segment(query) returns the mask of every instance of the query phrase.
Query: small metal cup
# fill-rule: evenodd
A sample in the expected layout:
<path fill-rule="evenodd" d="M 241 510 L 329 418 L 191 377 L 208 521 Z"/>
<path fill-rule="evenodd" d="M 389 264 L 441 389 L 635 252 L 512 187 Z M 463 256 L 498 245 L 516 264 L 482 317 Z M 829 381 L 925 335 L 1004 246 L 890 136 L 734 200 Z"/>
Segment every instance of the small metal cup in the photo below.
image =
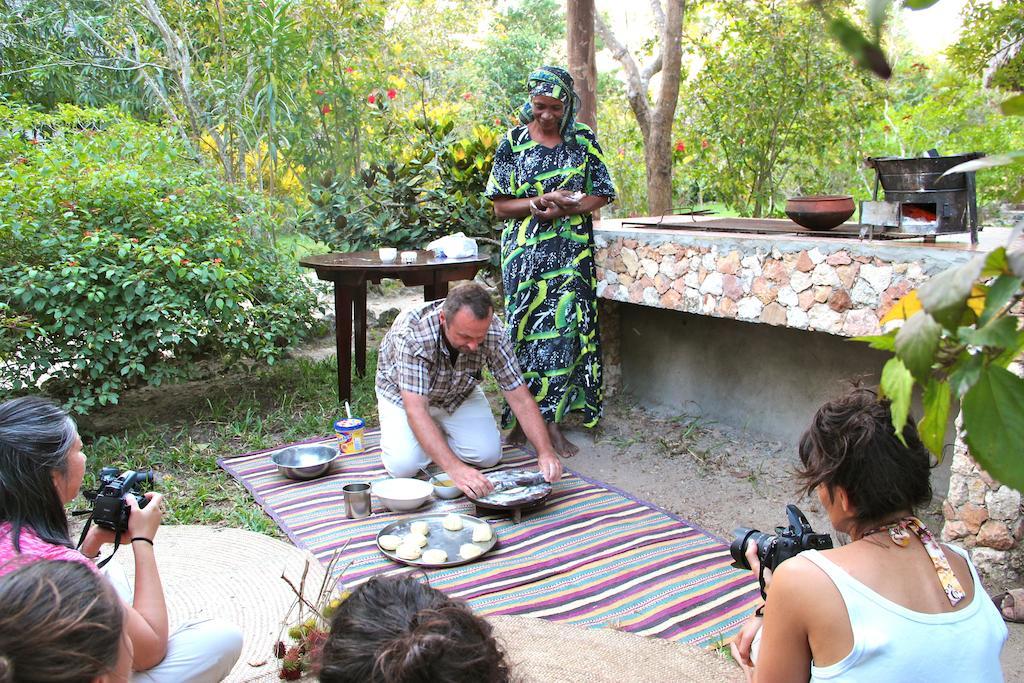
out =
<path fill-rule="evenodd" d="M 350 483 L 342 487 L 344 498 L 346 517 L 354 519 L 369 517 L 371 513 L 371 488 L 369 483 Z"/>

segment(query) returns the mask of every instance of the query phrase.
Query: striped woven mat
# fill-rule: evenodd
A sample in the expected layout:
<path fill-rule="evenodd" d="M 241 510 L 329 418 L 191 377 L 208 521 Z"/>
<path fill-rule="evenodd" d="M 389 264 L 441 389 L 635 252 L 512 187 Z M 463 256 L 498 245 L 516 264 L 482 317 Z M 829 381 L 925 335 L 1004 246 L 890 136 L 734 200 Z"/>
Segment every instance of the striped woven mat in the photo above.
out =
<path fill-rule="evenodd" d="M 756 603 L 757 587 L 749 573 L 732 569 L 727 546 L 722 541 L 662 509 L 567 469 L 542 509 L 525 514 L 518 525 L 505 516 L 478 515 L 490 521 L 500 541 L 482 560 L 462 566 L 429 571 L 430 585 L 466 600 L 480 614 L 526 615 L 591 627 L 606 627 L 709 647 L 719 645 L 735 634 Z M 269 456 L 275 449 L 217 461 L 221 467 L 240 481 L 296 545 L 310 551 L 326 566 L 340 552 L 336 567 L 344 584 L 351 587 L 376 574 L 395 574 L 414 570 L 394 563 L 377 550 L 374 537 L 381 527 L 402 516 L 385 510 L 375 498 L 372 517 L 355 521 L 345 518 L 341 486 L 347 483 L 387 477 L 379 459 L 379 432 L 369 432 L 364 440 L 366 453 L 345 457 L 332 475 L 307 482 L 294 482 L 279 475 Z M 498 470 L 534 465 L 534 457 L 518 447 L 506 447 Z M 472 503 L 462 498 L 452 501 L 436 500 L 429 511 L 477 514 Z"/>

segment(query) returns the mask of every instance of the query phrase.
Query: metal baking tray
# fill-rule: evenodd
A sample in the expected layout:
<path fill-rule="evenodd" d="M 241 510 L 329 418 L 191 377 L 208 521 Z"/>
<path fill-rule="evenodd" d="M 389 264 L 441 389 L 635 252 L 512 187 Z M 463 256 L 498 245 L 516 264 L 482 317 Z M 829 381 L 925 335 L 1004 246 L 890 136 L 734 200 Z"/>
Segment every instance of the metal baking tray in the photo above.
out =
<path fill-rule="evenodd" d="M 407 565 L 428 568 L 436 568 L 457 566 L 478 560 L 495 547 L 498 537 L 496 530 L 491 526 L 492 536 L 490 541 L 474 543 L 472 539 L 473 526 L 488 523 L 474 516 L 458 513 L 428 513 L 414 516 L 393 522 L 383 527 L 378 533 L 375 540 L 379 551 L 393 561 Z M 396 552 L 383 549 L 379 542 L 380 537 L 388 534 L 404 536 L 410 533 L 411 523 L 423 520 L 428 524 L 430 532 L 427 536 L 428 542 L 423 551 L 435 548 L 445 550 L 448 555 L 448 561 L 441 563 L 426 563 L 422 559 L 408 560 L 398 557 Z M 483 553 L 478 557 L 468 560 L 461 558 L 458 550 L 463 543 L 473 543 L 482 549 Z M 449 514 L 455 514 L 463 520 L 463 528 L 458 531 L 449 531 L 442 526 L 443 519 Z"/>

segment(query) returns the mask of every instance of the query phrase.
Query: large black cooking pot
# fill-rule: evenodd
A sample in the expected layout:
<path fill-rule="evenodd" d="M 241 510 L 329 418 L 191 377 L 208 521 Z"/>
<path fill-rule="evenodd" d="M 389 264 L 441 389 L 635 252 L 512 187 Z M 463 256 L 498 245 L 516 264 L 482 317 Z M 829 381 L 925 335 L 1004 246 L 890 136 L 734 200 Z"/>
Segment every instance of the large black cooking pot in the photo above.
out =
<path fill-rule="evenodd" d="M 866 161 L 867 165 L 876 169 L 882 188 L 888 192 L 914 192 L 934 190 L 963 190 L 967 188 L 967 181 L 964 174 L 958 173 L 939 179 L 944 172 L 959 164 L 984 156 L 982 153 L 974 152 L 964 154 L 933 157 L 869 157 Z"/>

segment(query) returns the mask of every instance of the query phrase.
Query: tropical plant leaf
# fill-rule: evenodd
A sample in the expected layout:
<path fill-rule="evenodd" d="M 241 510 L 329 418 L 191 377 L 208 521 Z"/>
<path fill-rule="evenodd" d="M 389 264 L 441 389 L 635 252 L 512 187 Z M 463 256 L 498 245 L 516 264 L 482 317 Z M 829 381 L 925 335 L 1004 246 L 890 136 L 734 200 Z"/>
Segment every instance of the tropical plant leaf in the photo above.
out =
<path fill-rule="evenodd" d="M 984 358 L 982 354 L 963 351 L 958 357 L 951 370 L 948 377 L 951 388 L 956 396 L 961 397 L 976 383 L 984 366 Z"/>
<path fill-rule="evenodd" d="M 952 394 L 949 383 L 930 378 L 926 386 L 923 397 L 924 415 L 917 425 L 920 437 L 925 446 L 941 461 L 943 453 L 946 427 L 948 421 Z"/>
<path fill-rule="evenodd" d="M 895 350 L 898 356 L 917 381 L 922 382 L 926 380 L 935 361 L 935 353 L 938 347 L 942 331 L 942 327 L 927 313 L 922 311 L 908 319 L 895 335 Z"/>
<path fill-rule="evenodd" d="M 1008 271 L 1007 253 L 1005 247 L 998 247 L 987 254 L 985 260 L 985 264 L 982 270 L 981 277 L 986 278 L 1004 274 Z"/>
<path fill-rule="evenodd" d="M 868 343 L 871 348 L 886 351 L 895 352 L 895 342 L 896 330 L 882 335 L 860 336 L 851 338 L 850 341 L 855 341 Z"/>
<path fill-rule="evenodd" d="M 1000 349 L 1011 347 L 1016 343 L 1017 323 L 1015 316 L 1006 316 L 995 320 L 983 327 L 975 328 L 960 328 L 959 333 L 960 339 L 970 345 L 980 347 L 992 347 Z"/>
<path fill-rule="evenodd" d="M 1009 347 L 992 362 L 1001 367 L 1008 367 L 1010 363 L 1024 352 L 1024 329 L 1018 333 L 1015 341 L 1013 345 Z"/>
<path fill-rule="evenodd" d="M 925 283 L 917 291 L 924 309 L 945 328 L 952 331 L 959 325 L 966 307 L 966 300 L 970 295 L 984 265 L 986 255 L 981 254 L 962 265 L 942 272 Z"/>
<path fill-rule="evenodd" d="M 903 6 L 915 10 L 921 10 L 926 9 L 936 4 L 939 0 L 904 0 Z"/>
<path fill-rule="evenodd" d="M 833 17 L 828 24 L 828 32 L 835 37 L 842 47 L 854 60 L 857 65 L 871 71 L 883 79 L 888 79 L 892 74 L 891 68 L 884 53 L 879 45 L 871 41 L 856 27 L 844 17 Z"/>
<path fill-rule="evenodd" d="M 891 401 L 890 411 L 896 435 L 904 444 L 903 429 L 907 422 L 914 380 L 913 376 L 903 363 L 899 357 L 892 357 L 883 368 L 880 385 L 882 394 Z"/>
<path fill-rule="evenodd" d="M 1018 94 L 1004 101 L 1000 104 L 1000 108 L 1003 114 L 1008 116 L 1017 115 L 1017 116 L 1024 115 L 1024 94 Z"/>
<path fill-rule="evenodd" d="M 917 289 L 911 291 L 899 299 L 896 303 L 882 318 L 879 323 L 883 325 L 894 320 L 907 320 L 918 312 L 923 309 Z"/>
<path fill-rule="evenodd" d="M 989 291 L 988 286 L 976 284 L 972 289 L 970 294 L 966 302 L 967 309 L 973 312 L 976 317 L 980 317 L 984 311 L 986 299 Z"/>
<path fill-rule="evenodd" d="M 1020 278 L 1009 275 L 1001 275 L 990 285 L 984 304 L 984 308 L 979 316 L 978 327 L 986 325 L 998 313 L 1005 307 L 1020 289 L 1022 282 Z"/>
<path fill-rule="evenodd" d="M 1024 489 L 1024 418 L 1024 381 L 1009 371 L 999 367 L 989 367 L 965 396 L 962 405 L 966 441 L 972 456 L 988 474 L 1005 484 L 1019 490 Z"/>
<path fill-rule="evenodd" d="M 984 157 L 959 164 L 949 169 L 942 174 L 939 179 L 952 174 L 957 173 L 972 172 L 989 168 L 1007 165 L 1016 163 L 1024 159 L 1024 150 L 1011 151 L 1012 152 Z"/>

